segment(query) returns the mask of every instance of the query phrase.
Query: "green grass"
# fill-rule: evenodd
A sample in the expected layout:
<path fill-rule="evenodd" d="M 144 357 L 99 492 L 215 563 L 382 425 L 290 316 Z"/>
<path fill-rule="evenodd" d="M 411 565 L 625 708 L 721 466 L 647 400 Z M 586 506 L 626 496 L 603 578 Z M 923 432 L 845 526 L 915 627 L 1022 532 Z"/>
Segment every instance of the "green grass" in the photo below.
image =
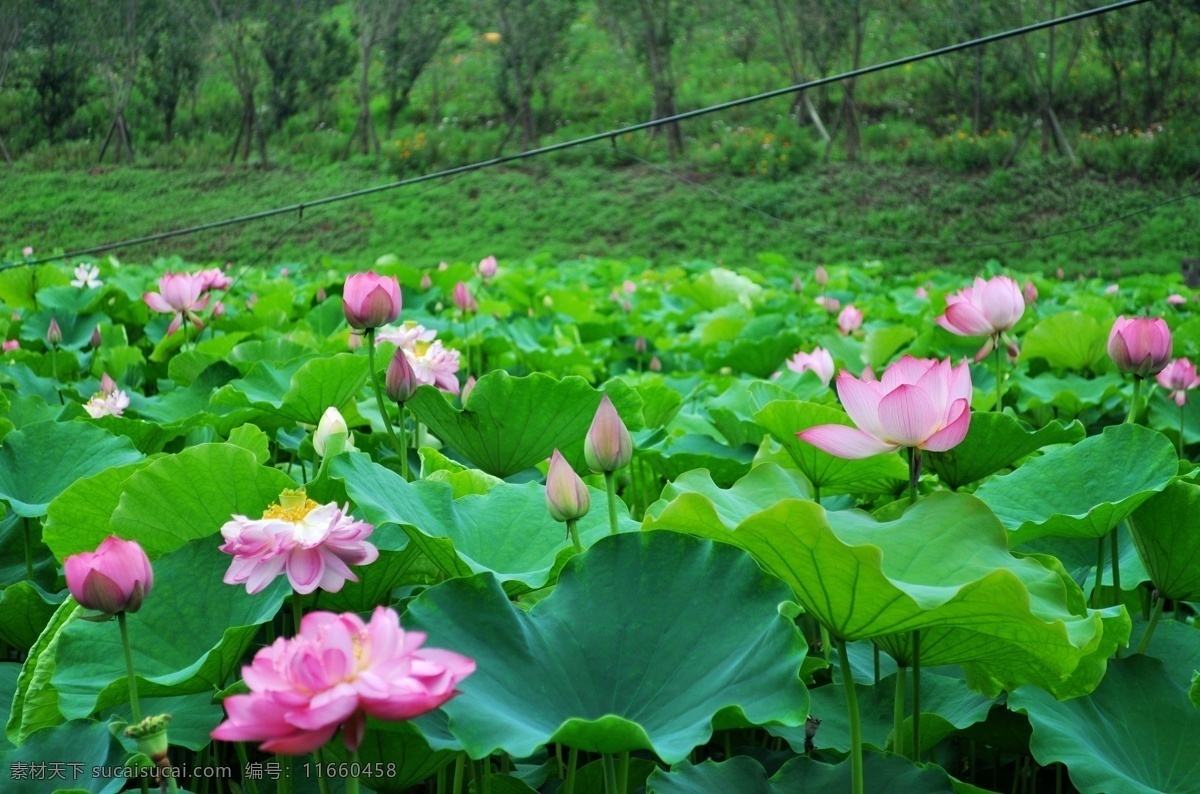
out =
<path fill-rule="evenodd" d="M 520 168 L 492 169 L 446 182 L 401 189 L 306 211 L 300 224 L 289 215 L 116 252 L 123 261 L 147 261 L 158 255 L 178 254 L 191 261 L 248 261 L 287 230 L 266 262 L 313 261 L 327 255 L 333 262 L 362 267 L 387 252 L 415 265 L 475 260 L 492 253 L 506 260 L 544 254 L 553 262 L 585 256 L 643 257 L 654 264 L 704 258 L 734 266 L 753 265 L 760 252 L 776 252 L 802 265 L 879 259 L 902 271 L 936 265 L 974 271 L 992 259 L 1014 269 L 1079 272 L 1177 272 L 1180 257 L 1200 253 L 1200 236 L 1193 199 L 1097 230 L 1016 246 L 965 248 L 912 246 L 817 234 L 770 220 L 646 167 L 590 162 L 595 152 L 556 160 L 551 156 Z M 699 182 L 795 223 L 868 237 L 976 241 L 1022 237 L 1100 221 L 1197 187 L 1163 180 L 1151 184 L 1035 163 L 979 176 L 890 165 L 831 165 L 777 178 L 688 173 Z M 33 245 L 39 254 L 109 242 L 293 203 L 389 181 L 390 177 L 366 162 L 306 170 L 116 168 L 90 171 L 12 171 L 0 185 L 0 253 Z"/>

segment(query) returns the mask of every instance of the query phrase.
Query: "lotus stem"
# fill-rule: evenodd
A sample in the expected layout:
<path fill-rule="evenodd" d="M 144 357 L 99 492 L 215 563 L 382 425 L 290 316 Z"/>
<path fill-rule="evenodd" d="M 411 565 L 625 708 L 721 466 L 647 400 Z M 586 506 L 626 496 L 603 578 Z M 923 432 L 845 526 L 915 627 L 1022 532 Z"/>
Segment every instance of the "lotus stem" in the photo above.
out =
<path fill-rule="evenodd" d="M 34 576 L 33 551 L 33 544 L 29 518 L 23 518 L 24 538 L 24 550 L 26 571 L 28 580 L 32 583 Z"/>
<path fill-rule="evenodd" d="M 1093 595 L 1094 608 L 1098 609 L 1102 607 L 1101 595 L 1102 582 L 1102 578 L 1105 556 L 1105 537 L 1100 537 L 1098 541 L 1096 579 L 1094 586 Z"/>
<path fill-rule="evenodd" d="M 374 390 L 378 406 L 385 425 L 386 430 L 397 453 L 406 464 L 406 451 L 401 446 L 392 426 L 383 395 L 378 374 L 375 368 L 375 339 L 376 329 L 371 328 L 366 330 L 367 340 L 369 374 Z"/>
<path fill-rule="evenodd" d="M 401 457 L 401 475 L 407 482 L 409 478 L 408 446 L 407 431 L 405 419 L 405 408 L 402 403 L 399 407 L 399 448 L 404 451 Z"/>
<path fill-rule="evenodd" d="M 906 700 L 906 689 L 907 667 L 902 665 L 897 668 L 895 687 L 895 694 L 893 716 L 893 751 L 903 756 L 904 750 L 903 738 Z"/>
<path fill-rule="evenodd" d="M 1114 600 L 1113 605 L 1119 605 L 1122 600 L 1122 594 L 1120 582 L 1119 563 L 1119 534 L 1120 524 L 1111 531 L 1111 548 L 1112 568 L 1114 592 Z M 1119 648 L 1116 656 L 1120 658 Z"/>
<path fill-rule="evenodd" d="M 921 715 L 920 694 L 921 690 L 920 667 L 920 630 L 916 629 L 912 634 L 913 646 L 912 663 L 913 685 L 912 689 L 913 701 L 913 725 L 912 729 L 913 745 L 913 751 L 912 760 L 916 763 L 920 763 L 921 750 L 920 739 L 920 721 Z"/>
<path fill-rule="evenodd" d="M 142 718 L 137 689 L 137 685 L 132 653 L 132 648 L 128 633 L 126 612 L 122 611 L 116 614 L 123 646 L 127 675 L 127 682 L 129 693 L 133 725 L 141 724 Z"/>
<path fill-rule="evenodd" d="M 829 632 L 824 623 L 818 623 L 821 641 L 822 653 L 827 664 L 831 661 L 832 645 Z"/>
<path fill-rule="evenodd" d="M 1179 411 L 1179 435 L 1177 447 L 1178 456 L 1183 459 L 1184 454 L 1183 450 L 1184 444 L 1184 425 L 1185 411 L 1183 406 L 1180 406 Z"/>
<path fill-rule="evenodd" d="M 605 786 L 605 794 L 620 794 L 618 786 L 616 769 L 613 757 L 610 753 L 604 753 L 602 758 Z"/>
<path fill-rule="evenodd" d="M 872 645 L 873 649 L 873 674 L 874 684 L 878 684 L 880 680 L 880 651 L 879 646 L 873 643 Z"/>
<path fill-rule="evenodd" d="M 615 480 L 615 472 L 609 471 L 605 471 L 604 476 L 607 495 L 610 534 L 617 535 L 619 530 L 618 525 L 617 498 Z"/>
<path fill-rule="evenodd" d="M 1003 406 L 1002 402 L 1003 398 L 1003 344 L 997 335 L 995 342 L 995 358 L 996 380 L 996 400 L 995 409 L 998 413 L 1003 411 Z"/>
<path fill-rule="evenodd" d="M 921 457 L 921 450 L 917 447 L 910 447 L 909 450 L 909 487 L 908 491 L 910 504 L 915 503 L 917 496 L 917 488 L 921 471 L 922 462 Z"/>
<path fill-rule="evenodd" d="M 620 794 L 627 794 L 628 788 L 628 774 L 630 762 L 630 754 L 628 750 L 621 753 L 618 765 L 618 782 L 620 789 Z M 727 743 L 729 740 L 729 731 L 724 735 Z"/>
<path fill-rule="evenodd" d="M 1134 383 L 1134 388 L 1129 413 L 1125 422 L 1131 424 L 1136 423 L 1137 419 L 1138 406 L 1139 402 L 1142 383 L 1142 378 L 1135 376 Z"/>
<path fill-rule="evenodd" d="M 249 763 L 247 754 L 244 742 L 234 742 L 235 751 L 242 769 L 245 770 Z M 258 794 L 257 783 L 251 778 L 244 777 L 243 781 L 246 791 L 250 794 Z M 205 778 L 206 783 L 209 778 Z M 212 744 L 208 745 L 211 749 Z"/>
<path fill-rule="evenodd" d="M 571 747 L 569 751 L 566 777 L 561 790 L 565 794 L 574 794 L 575 783 L 578 758 L 578 748 Z"/>
<path fill-rule="evenodd" d="M 303 615 L 302 606 L 302 595 L 294 590 L 291 595 L 291 599 L 294 636 L 300 635 L 301 625 Z"/>
<path fill-rule="evenodd" d="M 813 501 L 820 505 L 821 501 L 820 490 L 820 486 L 819 482 L 814 482 L 812 486 Z"/>
<path fill-rule="evenodd" d="M 1164 608 L 1165 598 L 1160 594 L 1156 592 L 1156 597 L 1150 620 L 1145 633 L 1137 649 L 1137 654 L 1141 655 L 1145 653 L 1148 647 L 1151 638 L 1161 617 Z"/>
<path fill-rule="evenodd" d="M 572 541 L 572 543 L 577 553 L 582 553 L 583 549 L 577 527 L 577 520 L 567 520 L 567 525 L 568 533 Z"/>
<path fill-rule="evenodd" d="M 860 716 L 855 686 L 845 641 L 839 637 L 837 644 L 840 665 L 845 692 L 850 731 L 851 745 L 852 794 L 864 794 L 863 753 Z"/>
<path fill-rule="evenodd" d="M 455 769 L 452 787 L 452 794 L 457 794 L 462 790 L 465 774 L 465 755 L 460 754 L 457 758 L 455 764 Z"/>
<path fill-rule="evenodd" d="M 346 779 L 346 783 L 345 788 L 346 794 L 360 794 L 360 783 L 358 775 L 352 775 Z M 358 751 L 356 750 L 351 752 L 349 757 L 350 767 L 352 771 L 359 765 L 359 758 Z"/>

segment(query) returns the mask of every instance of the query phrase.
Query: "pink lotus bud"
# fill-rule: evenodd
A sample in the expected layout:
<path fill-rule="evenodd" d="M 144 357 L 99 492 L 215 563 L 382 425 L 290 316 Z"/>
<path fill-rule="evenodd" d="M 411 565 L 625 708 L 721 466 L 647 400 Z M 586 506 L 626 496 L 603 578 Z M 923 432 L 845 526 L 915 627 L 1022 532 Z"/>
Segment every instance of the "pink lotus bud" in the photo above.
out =
<path fill-rule="evenodd" d="M 1200 386 L 1200 377 L 1197 373 L 1197 367 L 1186 358 L 1181 358 L 1171 362 L 1157 374 L 1156 378 L 1159 385 L 1170 391 L 1169 396 L 1181 407 L 1185 405 L 1187 400 L 1186 392 Z"/>
<path fill-rule="evenodd" d="M 322 303 L 327 300 L 327 290 L 322 286 L 317 289 L 316 295 L 316 299 L 317 303 Z"/>
<path fill-rule="evenodd" d="M 793 291 L 797 294 L 803 292 L 803 284 L 798 274 L 793 277 L 792 287 Z"/>
<path fill-rule="evenodd" d="M 484 279 L 489 279 L 496 275 L 498 264 L 495 256 L 489 256 L 480 261 L 478 268 L 479 275 Z"/>
<path fill-rule="evenodd" d="M 1024 286 L 1023 290 L 1023 294 L 1026 304 L 1036 303 L 1038 296 L 1038 290 L 1032 281 L 1027 281 Z"/>
<path fill-rule="evenodd" d="M 1174 305 L 1183 305 L 1187 303 L 1187 299 L 1183 296 L 1179 294 L 1170 294 L 1166 300 L 1169 304 Z"/>
<path fill-rule="evenodd" d="M 92 348 L 99 348 L 102 344 L 102 337 L 98 325 L 92 332 L 90 338 L 90 344 Z"/>
<path fill-rule="evenodd" d="M 814 279 L 819 286 L 823 287 L 827 285 L 829 278 L 828 273 L 823 266 L 818 266 L 815 271 Z"/>
<path fill-rule="evenodd" d="M 624 280 L 622 287 L 626 294 L 632 294 L 636 292 L 637 286 L 632 280 Z"/>
<path fill-rule="evenodd" d="M 20 345 L 18 340 L 6 340 L 0 345 L 0 349 L 3 352 L 11 352 L 19 349 Z"/>
<path fill-rule="evenodd" d="M 1010 339 L 1004 338 L 1004 342 L 1006 347 L 1006 352 L 1008 357 L 1011 362 L 1015 362 L 1019 358 L 1020 350 L 1016 342 Z"/>
<path fill-rule="evenodd" d="M 918 286 L 914 291 L 916 296 L 921 299 L 928 300 L 929 295 L 926 287 L 922 286 Z"/>
<path fill-rule="evenodd" d="M 452 293 L 453 301 L 457 308 L 466 313 L 472 313 L 478 311 L 478 306 L 477 302 L 471 294 L 466 284 L 460 281 L 455 286 Z"/>
<path fill-rule="evenodd" d="M 423 291 L 427 291 L 432 288 L 433 284 L 431 276 L 427 273 L 422 275 L 420 283 L 420 289 Z"/>
<path fill-rule="evenodd" d="M 650 371 L 655 372 L 660 372 L 663 368 L 660 360 L 657 356 L 653 356 L 650 361 L 648 367 Z"/>
<path fill-rule="evenodd" d="M 290 274 L 290 268 L 284 267 L 280 271 L 280 277 L 287 278 Z"/>
<path fill-rule="evenodd" d="M 828 312 L 832 314 L 837 314 L 841 308 L 840 301 L 832 297 L 824 296 L 823 298 L 819 298 L 818 301 L 826 310 Z"/>
<path fill-rule="evenodd" d="M 101 393 L 107 396 L 111 396 L 117 389 L 117 383 L 109 376 L 107 372 L 104 372 L 100 381 L 100 389 Z"/>
<path fill-rule="evenodd" d="M 1162 371 L 1169 361 L 1172 351 L 1171 332 L 1162 318 L 1126 318 L 1120 315 L 1115 322 L 1109 336 L 1107 348 L 1110 358 L 1121 372 L 1143 378 Z"/>
<path fill-rule="evenodd" d="M 644 336 L 639 336 L 635 341 L 634 346 L 634 350 L 637 355 L 644 355 L 647 351 L 647 341 Z"/>
<path fill-rule="evenodd" d="M 810 353 L 799 351 L 790 359 L 785 362 L 790 371 L 801 374 L 807 371 L 813 371 L 827 387 L 835 374 L 835 364 L 829 351 L 821 347 L 817 347 Z"/>
<path fill-rule="evenodd" d="M 22 249 L 22 253 L 24 257 L 29 258 L 33 256 L 34 250 L 32 246 L 27 246 Z"/>
<path fill-rule="evenodd" d="M 1061 281 L 1065 279 L 1065 273 L 1063 267 L 1057 267 L 1055 274 L 1057 279 Z"/>
<path fill-rule="evenodd" d="M 462 403 L 465 405 L 476 384 L 476 380 L 474 376 L 469 376 L 463 386 L 461 394 Z"/>
<path fill-rule="evenodd" d="M 393 401 L 401 405 L 405 404 L 415 393 L 420 384 L 405 351 L 401 349 L 397 349 L 387 369 L 385 381 L 387 396 Z"/>
<path fill-rule="evenodd" d="M 384 277 L 369 271 L 349 276 L 346 280 L 343 292 L 343 310 L 348 323 L 355 329 L 373 329 L 395 321 L 400 314 L 402 302 L 400 289 L 395 277 Z"/>
<path fill-rule="evenodd" d="M 960 336 L 993 336 L 1011 329 L 1021 318 L 1025 309 L 1025 301 L 1017 282 L 1005 276 L 998 276 L 986 281 L 977 277 L 973 286 L 964 288 L 956 294 L 947 296 L 946 312 L 935 321 L 949 332 Z"/>
<path fill-rule="evenodd" d="M 362 347 L 363 343 L 363 339 L 361 334 L 352 332 L 348 340 L 348 349 L 352 350 L 356 350 Z"/>
<path fill-rule="evenodd" d="M 837 320 L 837 324 L 840 331 L 844 334 L 849 334 L 861 327 L 863 322 L 863 315 L 862 311 L 851 305 L 847 305 L 839 314 Z"/>
<path fill-rule="evenodd" d="M 64 574 L 69 591 L 78 603 L 86 608 L 109 614 L 137 611 L 153 586 L 153 571 L 147 556 L 138 543 L 111 536 L 103 541 L 95 552 L 84 552 L 67 557 L 64 563 Z"/>
<path fill-rule="evenodd" d="M 585 439 L 585 459 L 590 469 L 597 472 L 612 472 L 629 465 L 633 452 L 633 446 L 631 436 L 607 394 L 604 394 Z"/>
<path fill-rule="evenodd" d="M 546 480 L 546 493 L 547 509 L 554 520 L 561 522 L 577 520 L 585 516 L 590 508 L 590 495 L 585 484 L 557 449 L 552 456 Z"/>
<path fill-rule="evenodd" d="M 46 341 L 49 345 L 54 346 L 61 344 L 63 338 L 61 329 L 56 318 L 52 318 L 49 324 L 46 336 Z"/>
<path fill-rule="evenodd" d="M 213 306 L 212 311 L 212 318 L 216 319 L 222 317 L 226 312 L 225 304 L 221 301 L 217 301 Z"/>

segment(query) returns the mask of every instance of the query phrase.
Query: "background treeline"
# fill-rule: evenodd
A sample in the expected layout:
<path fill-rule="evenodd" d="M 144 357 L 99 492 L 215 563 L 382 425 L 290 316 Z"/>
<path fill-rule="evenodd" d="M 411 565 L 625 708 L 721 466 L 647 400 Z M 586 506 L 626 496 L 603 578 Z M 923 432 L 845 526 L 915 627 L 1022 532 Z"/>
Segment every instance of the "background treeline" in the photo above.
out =
<path fill-rule="evenodd" d="M 120 162 L 167 166 L 241 162 L 299 167 L 364 157 L 377 159 L 399 175 L 417 173 L 705 105 L 1083 9 L 1093 0 L 722 0 L 701 3 L 673 0 L 166 0 L 0 0 L 0 155 L 20 168 L 43 169 Z M 826 160 L 851 160 L 976 171 L 1039 157 L 1075 162 L 1104 173 L 1187 178 L 1200 171 L 1200 112 L 1197 89 L 1200 0 L 1156 0 L 1114 14 L 873 76 L 620 139 L 616 144 L 643 157 L 682 160 L 693 167 L 754 175 L 784 175 Z M 579 154 L 592 160 L 620 157 L 596 148 Z"/>

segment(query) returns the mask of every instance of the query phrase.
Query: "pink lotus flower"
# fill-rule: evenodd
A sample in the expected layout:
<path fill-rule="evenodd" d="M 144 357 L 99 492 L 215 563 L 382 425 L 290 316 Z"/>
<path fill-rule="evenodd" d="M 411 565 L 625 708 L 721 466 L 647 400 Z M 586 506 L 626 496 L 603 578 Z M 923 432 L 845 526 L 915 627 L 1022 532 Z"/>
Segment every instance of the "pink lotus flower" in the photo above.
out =
<path fill-rule="evenodd" d="M 22 249 L 22 253 L 24 257 L 29 258 L 33 256 L 34 250 L 32 246 L 27 246 Z"/>
<path fill-rule="evenodd" d="M 637 287 L 636 283 L 631 280 L 625 280 L 622 285 L 623 291 L 627 294 L 632 294 L 636 292 Z"/>
<path fill-rule="evenodd" d="M 927 288 L 923 286 L 919 286 L 914 290 L 914 294 L 919 298 L 924 300 L 928 300 L 929 294 Z"/>
<path fill-rule="evenodd" d="M 207 307 L 209 296 L 202 296 L 204 289 L 202 282 L 192 274 L 168 272 L 158 280 L 159 293 L 147 292 L 142 296 L 145 303 L 152 309 L 161 313 L 174 315 L 167 331 L 168 336 L 175 333 L 185 321 L 190 321 L 198 328 L 203 328 L 203 323 L 198 312 Z"/>
<path fill-rule="evenodd" d="M 586 515 L 590 508 L 590 494 L 585 484 L 556 448 L 551 458 L 546 480 L 546 500 L 548 512 L 555 521 L 562 522 L 577 520 Z"/>
<path fill-rule="evenodd" d="M 201 271 L 194 276 L 200 283 L 202 291 L 217 290 L 226 290 L 232 285 L 232 281 L 220 268 L 209 268 Z"/>
<path fill-rule="evenodd" d="M 1174 305 L 1183 305 L 1187 303 L 1187 298 L 1179 294 L 1171 294 L 1166 299 L 1169 304 Z"/>
<path fill-rule="evenodd" d="M 1031 280 L 1025 283 L 1023 290 L 1023 296 L 1026 304 L 1031 304 L 1036 302 L 1039 294 L 1037 288 Z"/>
<path fill-rule="evenodd" d="M 401 348 L 407 357 L 418 382 L 422 384 L 430 385 L 452 394 L 458 394 L 460 389 L 456 373 L 460 367 L 460 352 L 452 348 L 446 348 L 440 340 L 435 340 L 431 343 L 417 343 L 412 350 Z"/>
<path fill-rule="evenodd" d="M 153 585 L 153 571 L 147 556 L 138 543 L 111 536 L 104 540 L 94 552 L 84 552 L 69 556 L 64 562 L 64 575 L 69 591 L 78 603 L 86 608 L 110 614 L 137 612 Z"/>
<path fill-rule="evenodd" d="M 343 308 L 345 317 L 352 328 L 360 330 L 377 328 L 395 321 L 399 316 L 402 306 L 402 296 L 396 278 L 381 276 L 371 271 L 351 275 L 346 279 L 343 290 Z"/>
<path fill-rule="evenodd" d="M 1115 321 L 1108 340 L 1107 348 L 1110 358 L 1121 372 L 1142 378 L 1159 372 L 1164 369 L 1170 359 L 1172 351 L 1171 333 L 1163 318 L 1126 318 L 1121 316 Z"/>
<path fill-rule="evenodd" d="M 801 374 L 811 370 L 820 378 L 824 385 L 828 386 L 835 373 L 835 366 L 831 354 L 823 348 L 817 347 L 810 353 L 798 352 L 785 363 L 790 371 Z"/>
<path fill-rule="evenodd" d="M 130 399 L 127 393 L 122 390 L 116 389 L 108 395 L 102 392 L 94 395 L 84 406 L 85 411 L 93 418 L 99 418 L 105 416 L 122 416 L 125 408 L 129 407 Z"/>
<path fill-rule="evenodd" d="M 798 437 L 830 454 L 849 459 L 862 458 L 895 450 L 901 447 L 914 447 L 931 451 L 947 451 L 963 441 L 969 427 L 972 389 L 969 366 L 965 362 L 954 368 L 949 360 L 920 359 L 905 356 L 887 368 L 881 381 L 860 380 L 844 370 L 837 377 L 837 391 L 846 411 L 859 429 L 837 424 L 821 425 L 799 432 Z"/>
<path fill-rule="evenodd" d="M 220 528 L 225 541 L 220 550 L 235 557 L 223 579 L 226 584 L 245 584 L 249 594 L 260 592 L 280 574 L 285 572 L 295 592 L 308 595 L 319 588 L 331 592 L 338 592 L 347 580 L 359 581 L 348 566 L 369 564 L 378 558 L 378 549 L 366 540 L 375 527 L 350 517 L 347 506 L 339 509 L 336 503 L 321 505 L 305 497 L 304 492 L 285 492 L 281 495 L 279 504 L 270 506 L 257 521 L 238 514 Z"/>
<path fill-rule="evenodd" d="M 476 380 L 474 376 L 469 376 L 464 384 L 463 383 L 461 394 L 461 401 L 464 407 L 468 399 L 476 384 Z"/>
<path fill-rule="evenodd" d="M 454 286 L 452 295 L 453 301 L 456 307 L 462 311 L 468 313 L 472 313 L 478 311 L 478 306 L 477 302 L 471 294 L 469 289 L 465 283 L 460 281 Z"/>
<path fill-rule="evenodd" d="M 1106 295 L 1116 295 L 1119 291 L 1119 284 L 1113 284 L 1106 287 L 1105 292 Z"/>
<path fill-rule="evenodd" d="M 408 321 L 397 327 L 388 327 L 380 328 L 376 334 L 377 345 L 386 342 L 390 342 L 398 348 L 413 351 L 419 343 L 430 343 L 437 337 L 437 330 L 427 329 L 423 326 L 412 321 Z"/>
<path fill-rule="evenodd" d="M 820 287 L 824 287 L 828 282 L 829 277 L 826 269 L 822 266 L 818 266 L 816 269 L 814 278 L 816 282 Z"/>
<path fill-rule="evenodd" d="M 852 305 L 848 305 L 839 312 L 837 323 L 839 329 L 842 333 L 847 335 L 860 328 L 863 322 L 863 315 L 862 311 Z"/>
<path fill-rule="evenodd" d="M 417 388 L 421 385 L 409 360 L 407 351 L 403 349 L 397 349 L 386 371 L 385 388 L 386 393 L 391 400 L 401 405 L 405 404 L 415 393 Z"/>
<path fill-rule="evenodd" d="M 817 305 L 822 307 L 828 312 L 832 314 L 838 313 L 841 307 L 840 302 L 834 298 L 826 296 L 818 296 L 814 301 Z"/>
<path fill-rule="evenodd" d="M 495 256 L 489 256 L 480 261 L 478 269 L 479 274 L 485 281 L 495 276 L 498 269 L 498 264 Z"/>
<path fill-rule="evenodd" d="M 1169 396 L 1181 407 L 1185 405 L 1187 400 L 1186 392 L 1200 385 L 1200 375 L 1198 375 L 1196 366 L 1186 358 L 1180 358 L 1172 361 L 1156 375 L 1157 382 L 1165 389 L 1170 390 Z"/>
<path fill-rule="evenodd" d="M 475 661 L 447 650 L 420 648 L 427 635 L 403 631 L 396 611 L 379 605 L 368 623 L 352 613 L 311 612 L 303 617 L 299 633 L 294 638 L 280 638 L 256 654 L 252 663 L 241 670 L 251 693 L 230 696 L 223 701 L 228 718 L 211 733 L 217 740 L 262 742 L 262 751 L 293 755 L 311 752 L 326 744 L 342 726 L 342 738 L 348 750 L 355 751 L 362 740 L 367 716 L 390 721 L 407 720 L 437 708 L 457 694 L 456 685 L 475 671 Z"/>
<path fill-rule="evenodd" d="M 604 394 L 585 439 L 585 459 L 589 468 L 596 472 L 614 472 L 630 464 L 633 452 L 633 442 L 630 434 L 608 395 Z"/>
<path fill-rule="evenodd" d="M 11 352 L 19 349 L 20 345 L 18 340 L 6 340 L 0 345 L 0 349 L 4 352 Z"/>
<path fill-rule="evenodd" d="M 946 313 L 936 318 L 936 322 L 951 333 L 961 336 L 995 336 L 1011 329 L 1023 315 L 1025 304 L 1021 289 L 1015 281 L 1005 276 L 998 276 L 986 281 L 976 277 L 973 287 L 965 287 L 956 294 L 947 296 Z"/>

